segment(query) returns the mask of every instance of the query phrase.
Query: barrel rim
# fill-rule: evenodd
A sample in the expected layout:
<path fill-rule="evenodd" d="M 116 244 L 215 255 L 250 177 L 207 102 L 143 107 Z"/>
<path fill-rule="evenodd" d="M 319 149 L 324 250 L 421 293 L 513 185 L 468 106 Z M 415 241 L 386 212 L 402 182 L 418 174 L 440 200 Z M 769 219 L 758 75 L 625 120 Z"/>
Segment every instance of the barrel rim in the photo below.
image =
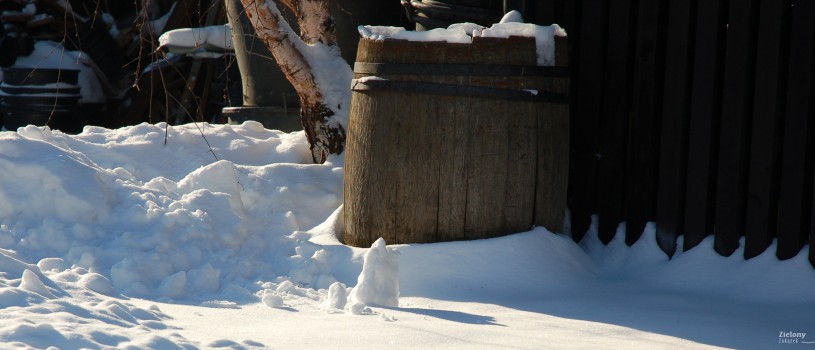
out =
<path fill-rule="evenodd" d="M 570 100 L 568 94 L 545 91 L 531 90 L 521 90 L 479 86 L 422 82 L 375 79 L 368 80 L 354 79 L 351 85 L 351 90 L 356 92 L 373 91 L 392 91 L 427 94 L 498 99 L 514 101 L 565 104 L 569 104 Z"/>
<path fill-rule="evenodd" d="M 545 77 L 566 78 L 570 77 L 571 72 L 569 67 L 563 66 L 540 66 L 518 65 L 474 64 L 447 64 L 439 63 L 435 64 L 431 63 L 424 64 L 414 63 L 383 63 L 355 62 L 354 67 L 354 72 L 360 74 L 368 74 L 377 75 L 381 74 L 404 75 L 443 75 L 448 76 L 452 75 L 459 76 L 526 76 Z"/>

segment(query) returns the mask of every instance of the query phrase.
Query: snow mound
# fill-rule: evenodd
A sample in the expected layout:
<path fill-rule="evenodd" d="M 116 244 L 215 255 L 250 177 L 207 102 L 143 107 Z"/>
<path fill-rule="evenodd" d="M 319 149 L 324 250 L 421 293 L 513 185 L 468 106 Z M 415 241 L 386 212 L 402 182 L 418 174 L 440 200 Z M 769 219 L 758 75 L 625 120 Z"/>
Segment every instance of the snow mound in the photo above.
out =
<path fill-rule="evenodd" d="M 19 288 L 26 291 L 32 292 L 49 299 L 55 299 L 54 295 L 50 292 L 38 275 L 27 269 L 23 271 L 22 277 Z"/>
<path fill-rule="evenodd" d="M 253 298 L 249 289 L 260 275 L 289 276 L 299 285 L 325 289 L 338 280 L 330 267 L 331 253 L 304 239 L 289 237 L 292 233 L 319 225 L 341 205 L 342 167 L 331 164 L 311 165 L 308 148 L 304 133 L 285 134 L 260 128 L 253 121 L 242 125 L 195 125 L 177 126 L 143 124 L 114 131 L 90 126 L 76 136 L 31 126 L 0 134 L 0 232 L 0 245 L 41 263 L 42 269 L 62 271 L 71 266 L 98 274 L 75 278 L 74 282 L 99 294 L 123 293 L 139 297 L 200 301 L 238 297 Z M 39 271 L 36 266 L 9 261 L 20 278 L 23 269 Z M 9 257 L 2 255 L 0 265 Z"/>
<path fill-rule="evenodd" d="M 283 299 L 280 296 L 273 294 L 270 293 L 263 296 L 262 299 L 263 304 L 264 304 L 269 307 L 274 308 L 279 308 L 283 307 L 284 303 Z"/>
<path fill-rule="evenodd" d="M 328 290 L 328 294 L 326 299 L 325 304 L 329 309 L 344 309 L 347 302 L 347 289 L 345 285 L 339 282 L 334 282 Z"/>
<path fill-rule="evenodd" d="M 357 284 L 353 289 L 350 296 L 352 304 L 364 304 L 397 307 L 399 306 L 399 253 L 396 249 L 387 247 L 383 238 L 379 238 L 372 245 L 370 249 L 365 254 L 362 272 L 358 277 Z"/>

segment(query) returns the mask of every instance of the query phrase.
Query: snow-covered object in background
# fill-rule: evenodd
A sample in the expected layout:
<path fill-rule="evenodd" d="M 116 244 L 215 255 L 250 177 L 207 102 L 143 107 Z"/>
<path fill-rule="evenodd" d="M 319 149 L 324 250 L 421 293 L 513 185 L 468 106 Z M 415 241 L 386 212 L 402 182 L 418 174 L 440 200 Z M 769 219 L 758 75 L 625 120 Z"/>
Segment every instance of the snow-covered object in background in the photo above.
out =
<path fill-rule="evenodd" d="M 108 31 L 109 35 L 113 38 L 117 38 L 119 36 L 120 32 L 117 25 L 116 24 L 116 19 L 109 13 L 102 13 L 101 18 L 108 27 Z"/>
<path fill-rule="evenodd" d="M 19 11 L 4 11 L 0 12 L 0 15 L 5 16 L 16 16 L 23 15 L 34 16 L 36 13 L 37 9 L 35 4 L 33 3 L 29 3 Z"/>
<path fill-rule="evenodd" d="M 490 28 L 485 28 L 475 24 L 469 23 L 454 24 L 445 29 L 440 28 L 427 31 L 408 31 L 400 27 L 372 26 L 362 25 L 357 28 L 362 37 L 372 40 L 378 40 L 391 39 L 428 42 L 472 43 L 472 37 L 480 37 L 507 38 L 511 36 L 533 37 L 536 41 L 537 66 L 551 66 L 555 64 L 555 50 L 554 37 L 559 36 L 563 37 L 567 36 L 566 31 L 558 25 L 544 26 L 517 22 L 523 19 L 511 12 L 504 17 L 509 22 L 493 24 Z"/>
<path fill-rule="evenodd" d="M 95 73 L 92 67 L 94 64 L 89 56 L 80 51 L 67 51 L 65 47 L 58 43 L 49 41 L 37 41 L 31 54 L 27 56 L 17 58 L 14 67 L 25 68 L 75 69 L 80 70 L 78 81 L 81 96 L 79 103 L 101 103 L 106 101 L 106 97 L 101 83 Z M 60 84 L 64 87 L 69 84 Z"/>
<path fill-rule="evenodd" d="M 365 255 L 362 271 L 358 278 L 357 283 L 350 295 L 352 306 L 359 303 L 371 305 L 378 305 L 392 307 L 398 307 L 399 301 L 399 253 L 396 249 L 387 247 L 383 238 L 379 238 L 372 245 L 370 249 Z"/>
<path fill-rule="evenodd" d="M 426 31 L 409 31 L 401 27 L 359 25 L 358 30 L 361 36 L 368 39 L 375 40 L 393 39 L 413 41 L 432 42 L 442 42 L 467 44 L 472 42 L 472 38 L 468 35 L 466 31 L 457 27 L 450 29 L 439 28 Z"/>
<path fill-rule="evenodd" d="M 153 36 L 157 36 L 164 32 L 164 28 L 166 25 L 170 17 L 175 10 L 178 2 L 173 2 L 173 4 L 169 10 L 161 17 L 157 19 L 152 20 L 148 22 L 148 29 Z"/>
<path fill-rule="evenodd" d="M 207 49 L 230 50 L 234 50 L 231 34 L 231 30 L 229 24 L 194 28 L 184 28 L 172 30 L 164 33 L 159 37 L 159 41 L 160 47 L 166 47 L 170 51 L 176 53 L 184 53 L 193 52 L 202 48 Z"/>

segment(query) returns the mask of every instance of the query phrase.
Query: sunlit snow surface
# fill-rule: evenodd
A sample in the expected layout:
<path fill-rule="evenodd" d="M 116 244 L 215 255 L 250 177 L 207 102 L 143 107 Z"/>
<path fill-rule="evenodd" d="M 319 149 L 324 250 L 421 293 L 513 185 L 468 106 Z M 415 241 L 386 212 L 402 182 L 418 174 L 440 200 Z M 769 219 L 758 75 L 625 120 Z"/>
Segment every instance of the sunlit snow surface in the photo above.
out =
<path fill-rule="evenodd" d="M 714 254 L 711 239 L 669 261 L 656 245 L 650 225 L 639 242 L 628 248 L 620 237 L 603 247 L 593 228 L 579 245 L 569 237 L 537 228 L 529 232 L 483 241 L 377 247 L 376 259 L 368 250 L 343 246 L 335 237 L 341 222 L 343 159 L 336 156 L 323 165 L 308 164 L 311 158 L 303 132 L 288 134 L 264 129 L 259 123 L 249 122 L 242 125 L 141 125 L 114 130 L 89 127 L 77 136 L 30 126 L 0 135 L 0 348 L 120 349 L 265 348 L 612 348 L 815 348 L 815 321 L 815 272 L 803 254 L 782 263 L 776 260 L 773 246 L 762 256 L 744 262 L 740 250 L 728 259 Z M 388 287 L 354 294 L 358 281 Z M 781 337 L 782 332 L 807 333 L 803 338 Z M 372 256 L 366 265 L 366 278 L 360 277 L 365 255 Z M 798 339 L 798 344 L 779 343 Z"/>

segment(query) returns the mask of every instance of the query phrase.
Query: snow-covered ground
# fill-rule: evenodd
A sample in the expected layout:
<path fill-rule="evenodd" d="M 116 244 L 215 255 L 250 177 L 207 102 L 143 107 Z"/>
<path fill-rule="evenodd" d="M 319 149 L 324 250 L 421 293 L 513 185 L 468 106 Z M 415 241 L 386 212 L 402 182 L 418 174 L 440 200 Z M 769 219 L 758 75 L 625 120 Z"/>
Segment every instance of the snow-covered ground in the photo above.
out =
<path fill-rule="evenodd" d="M 771 251 L 745 262 L 738 252 L 728 259 L 714 254 L 711 239 L 670 261 L 656 248 L 653 227 L 630 249 L 620 238 L 603 247 L 593 230 L 577 245 L 568 236 L 541 229 L 490 240 L 377 247 L 373 250 L 345 247 L 335 237 L 341 222 L 343 160 L 337 157 L 322 165 L 312 164 L 303 132 L 288 134 L 264 129 L 259 123 L 249 122 L 242 125 L 141 125 L 114 130 L 89 127 L 79 136 L 30 126 L 0 136 L 0 348 L 114 349 L 273 348 L 512 348 L 639 349 L 676 348 L 815 349 L 815 323 L 815 271 L 803 255 L 779 263 Z M 393 303 L 398 287 L 398 306 L 376 306 Z"/>

